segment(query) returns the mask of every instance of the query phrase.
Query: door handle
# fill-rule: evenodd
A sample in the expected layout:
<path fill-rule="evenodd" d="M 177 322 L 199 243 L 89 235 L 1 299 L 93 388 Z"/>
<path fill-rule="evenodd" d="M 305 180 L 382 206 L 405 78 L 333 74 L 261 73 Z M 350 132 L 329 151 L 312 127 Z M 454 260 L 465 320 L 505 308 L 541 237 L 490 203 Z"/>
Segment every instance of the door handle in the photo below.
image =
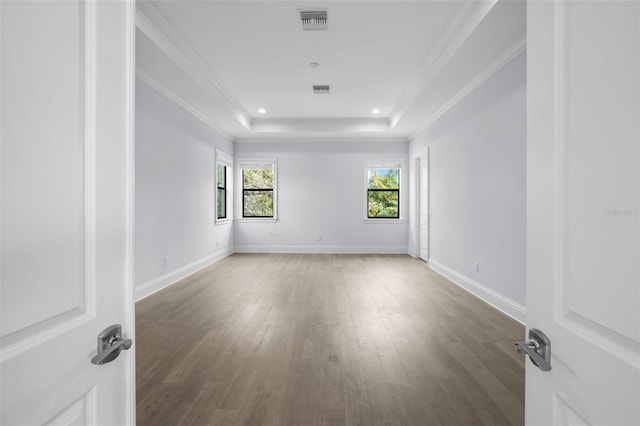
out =
<path fill-rule="evenodd" d="M 528 355 L 531 362 L 543 371 L 547 371 L 551 370 L 550 358 L 551 354 L 550 339 L 541 331 L 533 328 L 529 330 L 529 340 L 525 341 L 519 341 L 515 343 L 515 349 L 520 354 Z"/>
<path fill-rule="evenodd" d="M 97 355 L 91 359 L 91 363 L 98 365 L 104 364 L 110 362 L 119 356 L 121 351 L 130 349 L 133 343 L 131 339 L 125 339 L 121 337 L 121 324 L 114 324 L 116 325 L 109 326 L 98 335 L 98 346 Z"/>

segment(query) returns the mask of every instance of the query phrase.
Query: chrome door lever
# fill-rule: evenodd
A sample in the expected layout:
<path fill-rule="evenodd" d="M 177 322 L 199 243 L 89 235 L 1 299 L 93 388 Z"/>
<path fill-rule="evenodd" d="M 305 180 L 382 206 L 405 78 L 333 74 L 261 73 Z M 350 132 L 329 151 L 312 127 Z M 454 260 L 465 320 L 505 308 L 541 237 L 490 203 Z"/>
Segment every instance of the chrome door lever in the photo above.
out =
<path fill-rule="evenodd" d="M 529 340 L 525 341 L 519 341 L 515 343 L 515 348 L 518 353 L 528 355 L 531 362 L 543 371 L 547 371 L 551 370 L 550 357 L 551 351 L 550 340 L 544 333 L 537 329 L 529 329 Z"/>
<path fill-rule="evenodd" d="M 97 355 L 92 358 L 91 363 L 98 365 L 107 363 L 117 358 L 121 351 L 130 349 L 133 343 L 131 339 L 125 339 L 121 337 L 121 325 L 115 324 L 116 325 L 109 326 L 98 335 L 98 346 Z"/>

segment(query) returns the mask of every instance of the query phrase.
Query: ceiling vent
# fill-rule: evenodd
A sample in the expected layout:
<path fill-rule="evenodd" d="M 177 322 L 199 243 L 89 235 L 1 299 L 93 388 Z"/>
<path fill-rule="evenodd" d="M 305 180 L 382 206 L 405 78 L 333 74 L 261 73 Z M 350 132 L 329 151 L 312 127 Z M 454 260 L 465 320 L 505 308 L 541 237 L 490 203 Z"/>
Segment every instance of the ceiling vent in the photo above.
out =
<path fill-rule="evenodd" d="M 327 30 L 328 25 L 327 14 L 327 10 L 315 10 L 311 11 L 308 10 L 304 11 L 300 11 L 300 20 L 303 31 Z"/>
<path fill-rule="evenodd" d="M 312 85 L 314 94 L 329 94 L 330 92 L 330 86 L 328 85 Z"/>

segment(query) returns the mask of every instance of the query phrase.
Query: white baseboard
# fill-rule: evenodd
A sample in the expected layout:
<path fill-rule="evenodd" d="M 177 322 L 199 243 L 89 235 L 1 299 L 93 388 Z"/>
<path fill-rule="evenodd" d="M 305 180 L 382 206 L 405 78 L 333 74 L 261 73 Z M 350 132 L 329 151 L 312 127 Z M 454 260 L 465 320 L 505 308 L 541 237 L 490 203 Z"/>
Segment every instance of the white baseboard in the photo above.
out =
<path fill-rule="evenodd" d="M 446 278 L 465 290 L 489 304 L 522 324 L 525 325 L 526 311 L 525 307 L 471 279 L 444 265 L 430 258 L 427 264 L 432 270 Z"/>
<path fill-rule="evenodd" d="M 139 301 L 158 291 L 163 289 L 192 274 L 203 268 L 224 258 L 230 255 L 234 252 L 232 249 L 225 249 L 186 265 L 180 268 L 162 276 L 156 278 L 140 285 L 135 287 L 135 302 Z"/>
<path fill-rule="evenodd" d="M 338 254 L 342 253 L 365 254 L 407 254 L 407 246 L 340 246 L 318 245 L 309 246 L 299 245 L 252 245 L 250 246 L 235 246 L 235 253 L 334 253 Z"/>

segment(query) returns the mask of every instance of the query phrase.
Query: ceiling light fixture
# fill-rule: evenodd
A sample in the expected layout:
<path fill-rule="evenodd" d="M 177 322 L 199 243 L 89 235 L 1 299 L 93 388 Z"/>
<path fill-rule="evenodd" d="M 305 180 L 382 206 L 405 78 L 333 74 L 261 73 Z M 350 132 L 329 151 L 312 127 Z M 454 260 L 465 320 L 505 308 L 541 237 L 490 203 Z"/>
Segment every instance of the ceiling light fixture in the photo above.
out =
<path fill-rule="evenodd" d="M 267 111 L 263 108 L 260 108 L 258 111 L 258 113 L 263 114 L 267 113 L 265 112 Z"/>
<path fill-rule="evenodd" d="M 310 64 L 309 62 L 309 66 L 312 68 L 316 68 L 319 67 L 319 63 L 315 62 L 311 62 Z"/>
<path fill-rule="evenodd" d="M 372 111 L 373 114 L 379 114 L 380 112 L 381 111 L 377 108 L 374 108 Z"/>

